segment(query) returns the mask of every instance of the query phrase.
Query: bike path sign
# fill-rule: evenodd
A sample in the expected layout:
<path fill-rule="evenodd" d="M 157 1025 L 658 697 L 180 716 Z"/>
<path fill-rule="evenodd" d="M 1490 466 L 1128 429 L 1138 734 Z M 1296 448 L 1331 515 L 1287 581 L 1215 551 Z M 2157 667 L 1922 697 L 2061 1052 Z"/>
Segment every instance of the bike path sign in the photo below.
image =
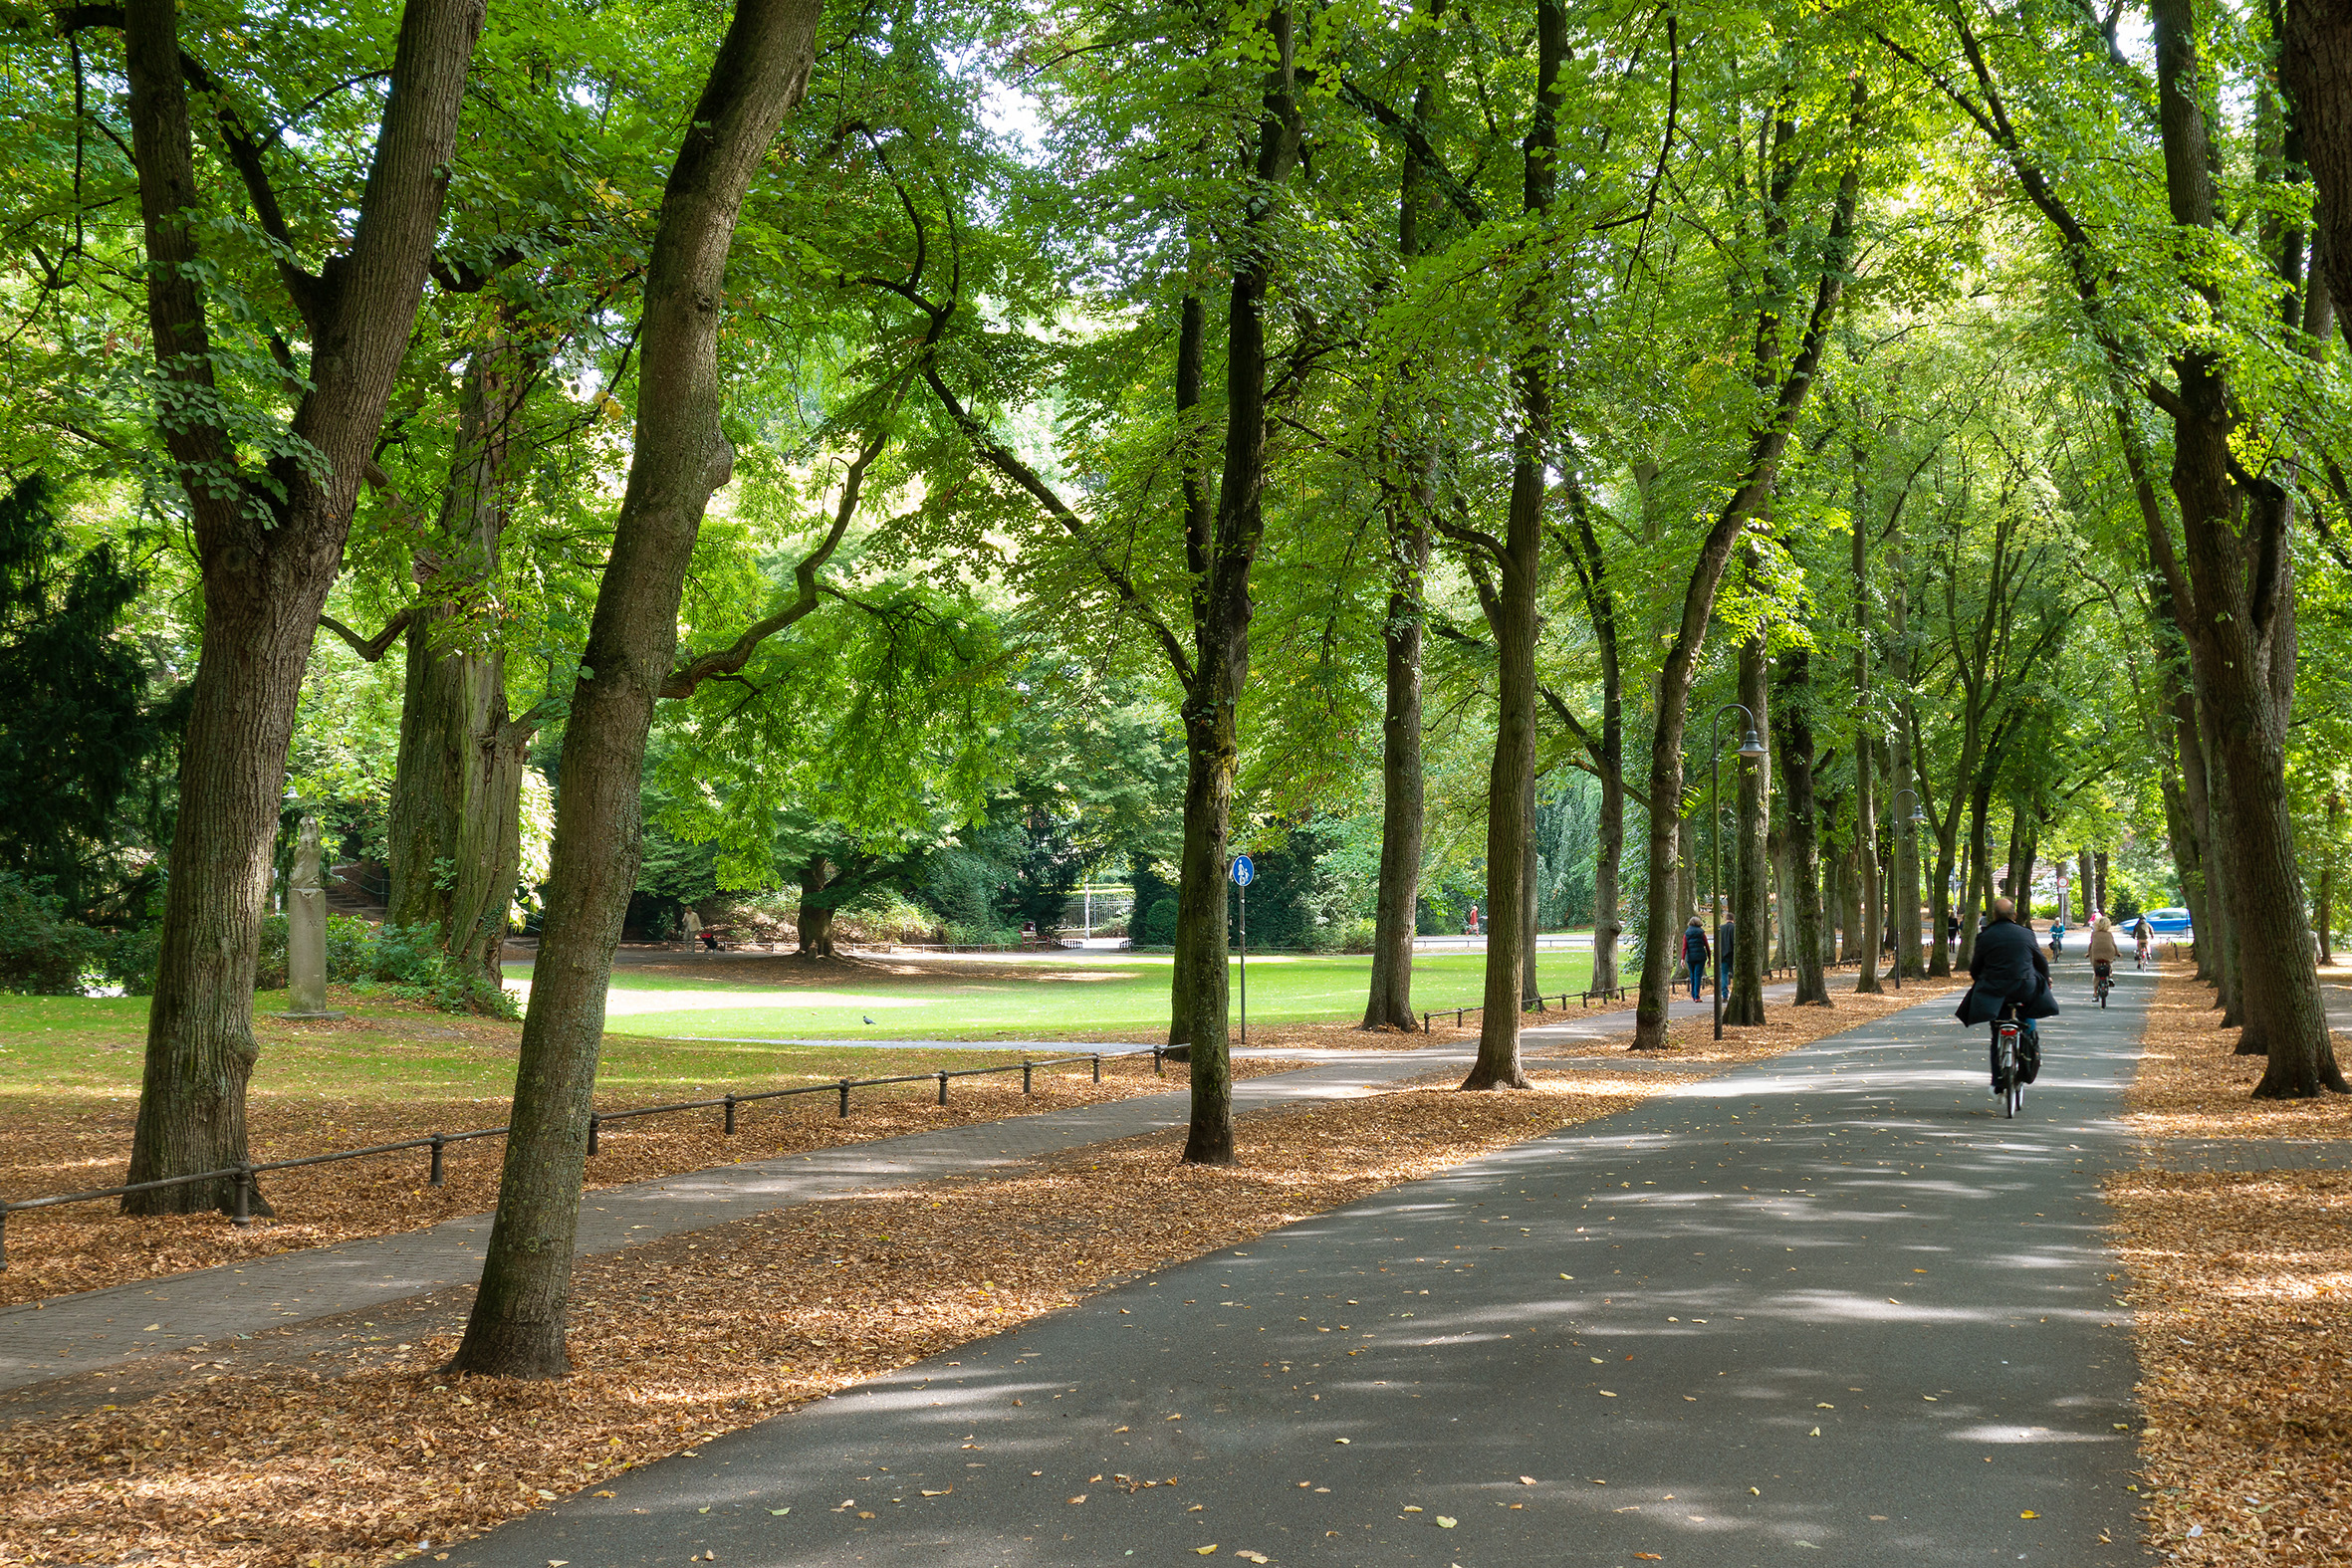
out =
<path fill-rule="evenodd" d="M 1229 874 L 1237 886 L 1246 887 L 1254 881 L 1254 864 L 1251 857 L 1245 854 L 1234 857 Z"/>

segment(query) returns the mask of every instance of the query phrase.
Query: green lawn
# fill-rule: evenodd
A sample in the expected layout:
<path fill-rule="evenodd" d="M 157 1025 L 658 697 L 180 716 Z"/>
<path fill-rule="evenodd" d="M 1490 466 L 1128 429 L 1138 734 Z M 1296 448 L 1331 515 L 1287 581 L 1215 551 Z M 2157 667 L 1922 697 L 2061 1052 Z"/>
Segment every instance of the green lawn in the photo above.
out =
<path fill-rule="evenodd" d="M 836 973 L 821 984 L 794 984 L 793 959 L 709 959 L 713 978 L 677 975 L 697 962 L 688 958 L 658 974 L 624 968 L 615 972 L 606 1024 L 609 1034 L 656 1034 L 673 1038 L 980 1039 L 1047 1038 L 1078 1033 L 1148 1041 L 1165 1036 L 1171 962 L 1164 954 L 1063 960 L 1049 956 L 929 969 L 924 961 L 874 964 L 871 973 L 844 982 Z M 1249 962 L 1249 1012 L 1253 1023 L 1352 1022 L 1361 1016 L 1370 964 L 1369 957 L 1273 955 Z M 1479 954 L 1422 955 L 1415 963 L 1415 1005 L 1425 1010 L 1475 1005 L 1481 996 L 1485 959 Z M 1590 972 L 1588 952 L 1541 952 L 1537 976 L 1545 993 L 1580 989 Z M 510 984 L 528 984 L 529 965 L 508 966 Z"/>
<path fill-rule="evenodd" d="M 635 1101 L 710 1089 L 926 1070 L 941 1064 L 937 1050 L 888 1048 L 891 1041 L 930 1039 L 1049 1039 L 1083 1034 L 1146 1042 L 1165 1036 L 1170 960 L 1152 954 L 1112 960 L 1018 959 L 927 968 L 923 962 L 861 963 L 804 981 L 791 958 L 713 960 L 709 976 L 693 975 L 690 960 L 657 973 L 625 965 L 614 974 L 599 1092 Z M 251 1084 L 254 1094 L 326 1101 L 472 1100 L 502 1107 L 512 1090 L 519 1026 L 499 1020 L 452 1016 L 335 987 L 332 1004 L 351 1014 L 339 1024 L 287 1024 L 272 1017 L 288 1004 L 283 991 L 256 997 L 259 1061 Z M 29 1112 L 71 1101 L 129 1101 L 138 1091 L 148 1004 L 142 999 L 0 997 L 0 1109 Z M 1360 1017 L 1369 959 L 1279 955 L 1250 961 L 1252 1023 L 1351 1022 Z M 1482 983 L 1482 955 L 1423 956 L 1416 962 L 1416 1005 L 1429 1008 L 1476 1004 Z M 1587 954 L 1540 954 L 1539 979 L 1550 993 L 1583 985 Z M 759 1043 L 790 1037 L 853 1042 L 812 1048 Z M 529 965 L 509 966 L 510 984 L 528 984 Z M 991 1058 L 976 1052 L 956 1065 L 979 1065 Z"/>

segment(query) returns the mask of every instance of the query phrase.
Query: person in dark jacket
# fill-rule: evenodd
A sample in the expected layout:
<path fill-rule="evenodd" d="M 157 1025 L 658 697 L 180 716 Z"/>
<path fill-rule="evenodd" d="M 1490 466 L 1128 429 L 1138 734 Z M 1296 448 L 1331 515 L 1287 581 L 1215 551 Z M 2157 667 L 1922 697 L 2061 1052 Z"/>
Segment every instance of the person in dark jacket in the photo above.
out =
<path fill-rule="evenodd" d="M 1702 983 L 1710 953 L 1710 946 L 1699 915 L 1693 914 L 1682 936 L 1682 956 L 1688 971 L 1692 999 L 1695 1003 L 1700 998 Z"/>
<path fill-rule="evenodd" d="M 2048 963 L 2030 928 L 2015 920 L 2013 902 L 2006 897 L 1996 900 L 1991 920 L 1978 935 L 1970 966 L 1972 985 L 1955 1013 L 1964 1024 L 1995 1023 L 1994 1038 L 1998 1038 L 1998 1019 L 2013 1004 L 2020 1018 L 2026 1020 L 2020 1045 L 2028 1083 L 2038 1071 L 2038 1036 L 2031 1020 L 2058 1014 L 2059 1009 L 2048 984 Z"/>
<path fill-rule="evenodd" d="M 1734 960 L 1736 933 L 1736 918 L 1728 914 L 1718 930 L 1716 944 L 1716 992 L 1719 997 L 1724 995 Z"/>

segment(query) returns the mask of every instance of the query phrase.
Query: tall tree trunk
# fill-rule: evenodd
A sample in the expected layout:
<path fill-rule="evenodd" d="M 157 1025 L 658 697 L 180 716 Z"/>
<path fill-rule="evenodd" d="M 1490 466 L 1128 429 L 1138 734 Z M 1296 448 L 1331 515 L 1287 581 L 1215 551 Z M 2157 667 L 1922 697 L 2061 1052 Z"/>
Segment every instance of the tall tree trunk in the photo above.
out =
<path fill-rule="evenodd" d="M 1749 1025 L 1765 1022 L 1763 990 L 1770 939 L 1766 909 L 1767 759 L 1739 759 L 1735 768 L 1738 781 L 1734 912 L 1737 935 L 1734 945 L 1733 972 L 1723 1013 L 1725 1023 Z M 1769 730 L 1764 637 L 1761 629 L 1741 644 L 1738 661 L 1740 699 L 1753 715 L 1760 735 Z"/>
<path fill-rule="evenodd" d="M 1230 812 L 1239 750 L 1237 717 L 1249 670 L 1250 575 L 1262 544 L 1267 432 L 1266 404 L 1268 359 L 1264 316 L 1275 269 L 1275 190 L 1285 182 L 1298 161 L 1303 129 L 1294 94 L 1295 63 L 1292 13 L 1279 5 L 1262 20 L 1268 52 L 1251 190 L 1243 205 L 1242 233 L 1233 256 L 1227 324 L 1225 451 L 1201 610 L 1196 613 L 1196 676 L 1183 708 L 1189 743 L 1201 775 L 1197 790 L 1188 784 L 1177 985 L 1189 994 L 1191 1117 L 1183 1157 L 1187 1163 L 1230 1164 L 1236 1159 L 1233 1128 L 1226 915 Z"/>
<path fill-rule="evenodd" d="M 1382 770 L 1383 801 L 1381 854 L 1376 895 L 1373 958 L 1367 1003 L 1361 1028 L 1419 1028 L 1410 996 L 1424 819 L 1421 671 L 1422 613 L 1420 593 L 1429 554 L 1428 533 L 1418 522 L 1401 525 L 1392 517 L 1390 544 L 1394 576 L 1383 627 L 1386 661 Z"/>
<path fill-rule="evenodd" d="M 2326 836 L 2321 853 L 2321 871 L 2317 904 L 2319 954 L 2321 964 L 2333 965 L 2333 873 L 2337 859 L 2342 809 L 2342 795 L 2332 789 L 2326 798 Z"/>
<path fill-rule="evenodd" d="M 482 0 L 411 0 L 402 13 L 380 128 L 348 250 L 315 276 L 300 269 L 256 149 L 245 176 L 284 248 L 280 271 L 310 348 L 307 385 L 275 456 L 257 464 L 249 451 L 272 445 L 237 435 L 220 419 L 202 248 L 190 214 L 201 208 L 175 0 L 127 0 L 120 13 L 142 235 L 148 331 L 158 374 L 161 439 L 183 481 L 202 585 L 204 630 L 183 743 L 161 947 L 127 1179 L 134 1184 L 236 1166 L 247 1161 L 245 1090 L 256 1055 L 251 1003 L 287 758 L 303 676 L 321 609 L 339 569 L 356 496 L 415 318 L 436 233 L 469 64 L 483 18 Z M 232 1206 L 235 1183 L 222 1179 L 126 1195 L 127 1214 L 189 1213 Z"/>
<path fill-rule="evenodd" d="M 1969 810 L 1969 870 L 1963 885 L 1964 895 L 1961 911 L 1961 941 L 1958 959 L 1959 968 L 1965 972 L 1973 961 L 1980 920 L 1989 910 L 1992 892 L 1989 821 L 1993 784 L 1992 769 L 1987 766 L 1972 783 Z"/>
<path fill-rule="evenodd" d="M 1814 697 L 1808 651 L 1796 646 L 1779 658 L 1779 695 L 1773 706 L 1775 749 L 1785 785 L 1785 810 L 1777 814 L 1785 829 L 1788 894 L 1782 916 L 1790 937 L 1790 959 L 1796 970 L 1795 1005 L 1832 1006 L 1823 974 L 1822 908 L 1818 882 L 1817 807 L 1814 790 L 1811 713 Z"/>
<path fill-rule="evenodd" d="M 1518 426 L 1514 433 L 1514 467 L 1504 540 L 1485 544 L 1497 571 L 1494 592 L 1481 594 L 1496 641 L 1498 668 L 1498 726 L 1489 786 L 1487 860 L 1490 921 L 1478 1055 L 1462 1085 L 1463 1089 L 1528 1088 L 1519 1050 L 1519 1029 L 1532 945 L 1530 872 L 1536 694 L 1534 665 L 1546 476 L 1553 436 L 1548 334 L 1538 328 L 1549 301 L 1531 284 L 1516 307 L 1531 340 L 1513 367 Z M 1566 55 L 1566 17 L 1559 0 L 1535 0 L 1536 83 L 1531 121 L 1525 141 L 1523 211 L 1538 219 L 1549 210 L 1556 183 L 1557 117 L 1561 102 L 1559 74 Z"/>
<path fill-rule="evenodd" d="M 1214 776 L 1218 755 L 1214 725 L 1188 708 L 1186 712 L 1187 772 L 1178 893 L 1179 918 L 1172 939 L 1168 1042 L 1176 1059 L 1188 1059 L 1200 995 L 1195 981 L 1200 965 L 1190 960 L 1189 945 L 1206 926 L 1199 917 L 1187 922 L 1184 880 L 1194 865 L 1215 863 L 1214 880 L 1221 911 L 1214 922 L 1220 964 L 1225 950 L 1222 904 L 1225 872 L 1222 847 L 1208 845 L 1210 813 L 1220 812 Z M 1178 460 L 1182 476 L 1187 568 L 1191 578 L 1191 614 L 1198 651 L 1209 611 L 1216 511 L 1206 465 L 1208 426 L 1201 414 L 1207 332 L 1205 301 L 1195 288 L 1181 299 L 1175 378 Z M 1196 245 L 1193 266 L 1195 274 L 1205 269 Z"/>
<path fill-rule="evenodd" d="M 640 784 L 653 707 L 676 653 L 678 608 L 693 543 L 711 494 L 731 478 L 733 450 L 722 432 L 718 345 L 724 271 L 741 205 L 783 118 L 804 95 L 812 67 L 821 0 L 738 0 L 666 184 L 643 289 L 638 399 L 630 466 L 566 727 L 545 928 L 524 1031 L 501 1187 L 479 1290 L 451 1370 L 482 1375 L 552 1378 L 567 1372 L 566 1324 L 580 1201 L 610 968 L 641 855 Z"/>
<path fill-rule="evenodd" d="M 1879 969 L 1884 927 L 1883 882 L 1879 860 L 1876 803 L 1871 773 L 1875 749 L 1869 661 L 1870 605 L 1868 536 L 1862 507 L 1867 495 L 1860 480 L 1858 454 L 1851 539 L 1852 611 L 1855 637 L 1852 677 L 1856 694 L 1854 739 L 1856 871 L 1861 897 L 1856 994 L 1876 994 L 1883 991 Z"/>
<path fill-rule="evenodd" d="M 1381 480 L 1391 585 L 1382 630 L 1386 657 L 1382 769 L 1383 792 L 1382 843 L 1375 900 L 1375 930 L 1366 1008 L 1360 1028 L 1419 1028 L 1411 998 L 1412 963 L 1425 818 L 1422 737 L 1423 594 L 1430 550 L 1428 522 L 1435 500 L 1436 450 L 1421 426 L 1421 409 L 1409 405 L 1394 412 L 1388 424 L 1415 432 L 1384 453 Z M 1433 171 L 1410 149 L 1401 160 L 1398 211 L 1399 257 L 1407 261 L 1427 253 L 1436 216 Z M 1443 76 L 1432 62 L 1415 94 L 1415 121 L 1430 124 L 1439 111 Z M 1431 0 L 1426 10 L 1434 22 L 1444 0 Z M 1414 379 L 1409 370 L 1399 378 L 1408 391 Z"/>
<path fill-rule="evenodd" d="M 2110 913 L 2110 907 L 2108 890 L 2108 851 L 2099 849 L 2092 857 L 2096 908 L 2102 913 Z"/>
<path fill-rule="evenodd" d="M 435 547 L 420 554 L 419 567 L 429 598 L 406 626 L 406 667 L 398 756 L 388 812 L 391 924 L 433 927 L 443 948 L 463 969 L 494 986 L 501 980 L 500 959 L 520 868 L 520 798 L 530 730 L 510 722 L 500 638 L 451 636 L 485 586 L 496 583 L 507 511 L 504 495 L 512 429 L 524 403 L 524 383 L 511 342 L 502 334 L 470 355 L 459 398 L 458 432 Z"/>
<path fill-rule="evenodd" d="M 1651 808 L 1646 873 L 1651 889 L 1667 884 L 1675 852 L 1675 819 L 1670 803 L 1680 798 L 1683 780 L 1683 747 L 1690 689 L 1696 677 L 1718 586 L 1736 541 L 1769 500 L 1789 431 L 1810 391 L 1831 320 L 1841 297 L 1859 190 L 1859 161 L 1851 160 L 1841 179 L 1823 244 L 1812 307 L 1799 347 L 1772 397 L 1771 412 L 1752 436 L 1746 469 L 1702 544 L 1685 588 L 1679 621 L 1662 663 L 1647 784 Z M 1666 1045 L 1672 947 L 1679 937 L 1680 922 L 1665 917 L 1653 898 L 1644 944 L 1644 959 L 1632 1049 L 1657 1049 Z M 1858 76 L 1852 84 L 1850 131 L 1859 132 L 1867 90 Z"/>
<path fill-rule="evenodd" d="M 1922 900 L 1920 834 L 1925 798 L 1909 721 L 1913 704 L 1908 619 L 1908 576 L 1899 525 L 1890 522 L 1887 565 L 1891 582 L 1887 674 L 1894 715 L 1888 808 L 1895 823 L 1896 869 L 1894 878 L 1898 976 L 1921 977 L 1927 972 L 1922 947 L 1921 910 Z M 1941 947 L 1940 930 L 1934 942 Z"/>
<path fill-rule="evenodd" d="M 2206 740 L 2224 786 L 2215 825 L 2227 835 L 2214 860 L 2227 865 L 2225 902 L 2247 1033 L 2262 1045 L 2268 1061 L 2255 1098 L 2295 1098 L 2352 1090 L 2336 1063 L 2297 873 L 2291 814 L 2284 777 L 2284 737 L 2291 701 L 2295 647 L 2291 542 L 2294 492 L 2256 475 L 2240 495 L 2232 474 L 2231 434 L 2238 424 L 2220 350 L 2199 344 L 2175 354 L 2173 490 L 2182 519 L 2187 583 L 2195 611 L 2183 614 L 2203 717 L 2212 720 Z M 2210 231 L 2219 227 L 2194 0 L 2154 0 L 2160 129 L 2171 220 L 2183 229 Z M 2297 81 L 2308 66 L 2335 79 L 2343 28 L 2326 32 L 2339 43 L 2323 62 L 2296 61 Z M 2342 162 L 2341 148 L 2320 149 L 2313 137 L 2313 154 Z M 2324 46 L 2321 27 L 2311 28 L 2311 42 Z M 2330 214 L 2330 234 L 2343 221 Z"/>
<path fill-rule="evenodd" d="M 2284 28 L 2278 43 L 2278 73 L 2292 106 L 2296 134 L 2318 190 L 2314 277 L 2309 299 L 2315 306 L 2321 298 L 2352 308 L 2352 4 L 2344 0 L 2297 0 L 2285 6 Z M 2352 345 L 2352 314 L 2340 309 L 2332 315 L 2348 345 Z M 2326 332 L 2315 320 L 2321 312 L 2306 312 L 2307 329 Z"/>

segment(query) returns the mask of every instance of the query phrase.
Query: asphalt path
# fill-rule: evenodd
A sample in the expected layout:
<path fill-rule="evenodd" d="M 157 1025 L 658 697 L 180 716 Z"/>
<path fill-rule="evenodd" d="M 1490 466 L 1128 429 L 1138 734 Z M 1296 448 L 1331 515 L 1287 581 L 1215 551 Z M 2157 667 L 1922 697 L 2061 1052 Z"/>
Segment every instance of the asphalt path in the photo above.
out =
<path fill-rule="evenodd" d="M 1988 1090 L 1982 1034 L 1952 1023 L 1950 996 L 1151 1276 L 636 1471 L 450 1551 L 450 1563 L 498 1568 L 673 1563 L 1010 1565 L 1229 1560 L 1496 1568 L 1506 1565 L 2117 1564 L 2143 1561 L 2131 1494 L 2134 1370 L 2121 1270 L 2103 1245 L 2097 1177 L 2133 1157 L 2116 1120 L 2153 979 L 2125 970 L 2109 1010 L 2089 1008 L 2087 965 L 2059 965 L 2066 1015 L 2044 1026 L 2046 1065 L 2018 1120 L 2003 1120 Z"/>

